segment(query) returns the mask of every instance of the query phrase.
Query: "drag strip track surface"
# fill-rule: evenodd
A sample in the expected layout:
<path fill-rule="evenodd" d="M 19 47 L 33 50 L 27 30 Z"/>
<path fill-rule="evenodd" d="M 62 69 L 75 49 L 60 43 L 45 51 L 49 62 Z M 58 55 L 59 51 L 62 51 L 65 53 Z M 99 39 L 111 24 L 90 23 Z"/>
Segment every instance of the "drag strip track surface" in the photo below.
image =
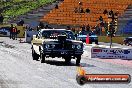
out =
<path fill-rule="evenodd" d="M 71 64 L 68 65 L 64 64 L 64 60 L 60 58 L 56 58 L 54 59 L 50 58 L 46 58 L 46 63 L 40 63 L 40 61 L 38 61 L 32 60 L 31 53 L 31 45 L 26 43 L 19 43 L 18 39 L 13 41 L 8 38 L 1 37 L 3 38 L 0 38 L 0 88 L 132 88 L 132 83 L 126 84 L 88 84 L 81 86 L 77 84 L 76 79 L 77 68 L 75 65 L 75 60 L 72 60 Z M 84 46 L 84 53 L 82 56 L 81 64 L 83 68 L 88 72 L 86 73 L 95 74 L 128 74 L 132 75 L 132 67 L 119 64 L 115 64 L 104 61 L 99 60 L 96 58 L 90 58 L 90 46 Z"/>

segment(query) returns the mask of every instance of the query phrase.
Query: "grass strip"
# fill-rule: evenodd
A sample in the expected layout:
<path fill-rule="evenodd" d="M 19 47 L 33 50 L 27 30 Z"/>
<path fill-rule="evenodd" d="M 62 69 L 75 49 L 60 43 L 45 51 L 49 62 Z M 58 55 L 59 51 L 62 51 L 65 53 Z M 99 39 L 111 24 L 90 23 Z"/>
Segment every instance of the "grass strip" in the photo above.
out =
<path fill-rule="evenodd" d="M 21 3 L 23 4 L 16 5 L 7 10 L 6 10 L 1 14 L 3 14 L 5 18 L 4 21 L 8 21 L 9 19 L 14 18 L 20 15 L 22 15 L 28 12 L 38 8 L 43 5 L 48 4 L 46 3 L 51 3 L 56 0 L 38 0 L 36 1 L 28 1 L 25 3 Z"/>

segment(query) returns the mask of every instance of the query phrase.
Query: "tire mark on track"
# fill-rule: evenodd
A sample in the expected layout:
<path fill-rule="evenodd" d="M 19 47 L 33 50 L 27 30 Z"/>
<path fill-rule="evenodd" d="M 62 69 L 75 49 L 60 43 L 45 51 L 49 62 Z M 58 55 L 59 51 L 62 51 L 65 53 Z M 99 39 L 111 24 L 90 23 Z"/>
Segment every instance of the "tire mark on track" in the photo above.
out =
<path fill-rule="evenodd" d="M 9 88 L 5 80 L 3 80 L 5 79 L 0 76 L 0 88 Z"/>

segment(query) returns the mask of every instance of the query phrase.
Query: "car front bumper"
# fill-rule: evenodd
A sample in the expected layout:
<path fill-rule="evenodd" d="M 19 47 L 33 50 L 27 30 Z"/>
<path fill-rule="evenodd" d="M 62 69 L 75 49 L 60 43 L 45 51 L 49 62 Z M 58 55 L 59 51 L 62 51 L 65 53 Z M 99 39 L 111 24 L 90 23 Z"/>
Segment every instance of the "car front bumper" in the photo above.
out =
<path fill-rule="evenodd" d="M 89 39 L 89 41 L 94 42 L 99 41 L 96 39 Z M 79 41 L 86 42 L 86 39 L 82 38 L 84 39 L 79 39 L 81 40 Z"/>
<path fill-rule="evenodd" d="M 70 56 L 76 56 L 84 54 L 83 53 L 82 49 L 81 51 L 69 50 L 45 50 L 44 49 L 43 54 L 50 56 L 57 57 Z"/>

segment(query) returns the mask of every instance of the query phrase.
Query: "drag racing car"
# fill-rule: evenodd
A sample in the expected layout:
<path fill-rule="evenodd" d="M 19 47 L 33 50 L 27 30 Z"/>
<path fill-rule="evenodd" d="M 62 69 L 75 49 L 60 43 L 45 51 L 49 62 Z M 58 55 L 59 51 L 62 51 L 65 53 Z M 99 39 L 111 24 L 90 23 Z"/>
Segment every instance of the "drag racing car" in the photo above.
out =
<path fill-rule="evenodd" d="M 132 45 L 132 37 L 126 37 L 124 40 L 124 44 L 127 45 Z"/>
<path fill-rule="evenodd" d="M 83 43 L 84 42 L 75 40 L 75 37 L 72 31 L 71 30 L 61 29 L 41 29 L 38 33 L 37 35 L 33 35 L 33 40 L 31 41 L 32 45 L 32 54 L 33 60 L 38 60 L 40 56 L 40 60 L 42 64 L 43 63 L 45 62 L 45 58 L 48 57 L 53 57 L 51 58 L 59 57 L 63 57 L 61 58 L 65 59 L 66 64 L 67 63 L 71 63 L 70 62 L 72 58 L 75 59 L 76 57 L 76 65 L 79 65 L 80 64 L 81 56 L 83 53 Z"/>
<path fill-rule="evenodd" d="M 77 40 L 79 40 L 83 42 L 86 42 L 86 37 L 89 36 L 89 43 L 92 44 L 92 42 L 95 42 L 95 44 L 98 44 L 98 37 L 95 33 L 91 32 L 84 31 L 80 31 L 77 37 Z"/>

